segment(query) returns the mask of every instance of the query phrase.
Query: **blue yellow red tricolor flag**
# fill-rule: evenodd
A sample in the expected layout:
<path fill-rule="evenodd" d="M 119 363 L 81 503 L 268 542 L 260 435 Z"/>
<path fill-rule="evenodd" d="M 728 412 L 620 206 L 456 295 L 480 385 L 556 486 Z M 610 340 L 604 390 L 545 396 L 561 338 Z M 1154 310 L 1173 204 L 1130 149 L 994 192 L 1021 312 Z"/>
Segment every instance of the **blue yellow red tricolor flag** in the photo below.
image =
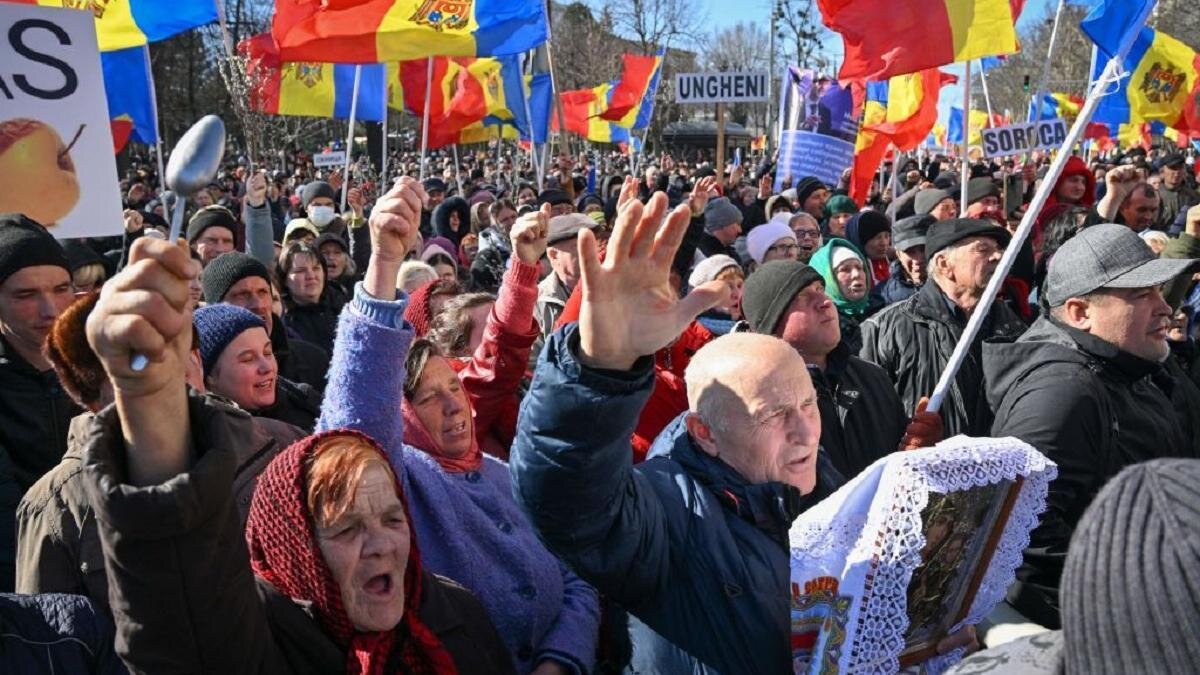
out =
<path fill-rule="evenodd" d="M 980 110 L 972 109 L 969 113 L 967 125 L 967 145 L 978 145 L 981 141 L 981 130 L 988 127 L 989 121 L 988 112 Z M 962 108 L 951 107 L 947 130 L 947 142 L 952 145 L 959 145 L 963 143 L 964 126 Z M 1003 116 L 993 113 L 991 120 L 991 126 L 1002 126 L 1007 123 Z"/>
<path fill-rule="evenodd" d="M 95 16 L 99 48 L 103 52 L 139 46 L 165 39 L 193 28 L 217 21 L 216 0 L 94 0 L 85 2 L 80 0 L 6 0 L 20 4 L 75 8 L 92 12 Z"/>
<path fill-rule="evenodd" d="M 1131 75 L 1121 79 L 1118 90 L 1102 98 L 1093 119 L 1094 123 L 1107 125 L 1109 133 L 1123 145 L 1143 144 L 1147 133 L 1146 124 L 1160 124 L 1165 128 L 1200 131 L 1200 101 L 1200 55 L 1182 42 L 1160 31 L 1143 27 L 1124 61 L 1124 68 Z M 1097 59 L 1093 79 L 1098 78 L 1103 70 L 1103 59 Z"/>
<path fill-rule="evenodd" d="M 155 144 L 158 139 L 157 130 L 156 109 L 150 84 L 150 71 L 145 48 L 140 46 L 101 53 L 101 60 L 106 98 L 114 136 L 114 151 L 119 152 L 130 139 L 147 144 Z"/>
<path fill-rule="evenodd" d="M 1145 18 L 1157 0 L 1084 0 L 1083 4 L 1090 5 L 1089 14 L 1081 21 L 1080 28 L 1097 46 L 1105 57 L 1111 58 L 1117 54 L 1122 42 L 1141 30 L 1145 24 Z"/>
<path fill-rule="evenodd" d="M 1011 3 L 1007 0 L 860 0 L 817 0 L 824 24 L 844 38 L 845 57 L 838 79 L 881 81 L 895 75 L 912 73 L 952 63 L 1017 52 L 1019 48 L 1015 26 L 1022 2 Z"/>
<path fill-rule="evenodd" d="M 251 109 L 268 114 L 348 119 L 351 113 L 356 65 L 312 62 L 282 62 L 269 32 L 243 41 L 238 47 L 240 52 L 248 58 L 247 72 L 252 83 L 249 102 Z M 379 122 L 385 118 L 387 103 L 384 90 L 385 66 L 381 64 L 362 65 L 357 107 L 354 112 L 358 120 Z"/>
<path fill-rule="evenodd" d="M 623 55 L 623 65 L 622 76 L 611 91 L 609 107 L 601 113 L 600 117 L 625 128 L 634 127 L 641 117 L 642 108 L 647 106 L 652 107 L 665 50 L 660 50 L 657 54 L 647 56 L 628 54 Z"/>
<path fill-rule="evenodd" d="M 884 82 L 867 83 L 862 122 L 857 139 L 849 195 L 859 203 L 864 203 L 869 195 L 871 180 L 891 145 L 902 151 L 914 149 L 925 139 L 937 122 L 940 87 L 957 82 L 957 77 L 933 68 L 917 73 L 895 76 Z"/>
<path fill-rule="evenodd" d="M 563 107 L 566 129 L 590 141 L 621 144 L 628 144 L 630 137 L 629 130 L 601 118 L 600 115 L 607 106 L 614 84 L 606 83 L 593 88 L 563 92 L 560 95 Z M 552 127 L 558 129 L 558 119 L 552 119 Z"/>
<path fill-rule="evenodd" d="M 332 61 L 342 63 L 374 63 L 417 59 L 432 55 L 468 57 L 516 54 L 532 49 L 548 39 L 544 0 L 276 0 L 272 31 L 284 61 Z"/>
<path fill-rule="evenodd" d="M 1053 119 L 1061 117 L 1069 122 L 1077 116 L 1084 103 L 1083 96 L 1061 92 L 1049 92 L 1044 94 L 1040 111 L 1031 103 L 1029 112 L 1032 119 Z"/>

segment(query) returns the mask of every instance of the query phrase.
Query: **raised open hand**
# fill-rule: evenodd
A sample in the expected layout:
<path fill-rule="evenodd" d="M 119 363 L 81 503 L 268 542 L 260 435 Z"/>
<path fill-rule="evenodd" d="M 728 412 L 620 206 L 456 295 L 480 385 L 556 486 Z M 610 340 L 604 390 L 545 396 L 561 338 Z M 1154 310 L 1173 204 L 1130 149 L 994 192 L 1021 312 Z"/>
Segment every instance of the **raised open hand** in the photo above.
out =
<path fill-rule="evenodd" d="M 631 176 L 626 176 L 623 183 L 618 197 L 617 206 L 618 213 L 626 205 L 637 198 L 639 187 L 637 179 Z"/>
<path fill-rule="evenodd" d="M 88 340 L 118 392 L 127 397 L 155 396 L 173 386 L 183 389 L 187 358 L 191 343 L 191 311 L 189 282 L 198 274 L 185 243 L 142 237 L 133 242 L 130 252 L 129 265 L 104 285 L 100 298 L 87 323 Z M 131 368 L 131 359 L 134 353 L 146 356 L 149 362 L 143 370 L 136 371 Z"/>
<path fill-rule="evenodd" d="M 688 205 L 690 209 L 691 217 L 695 218 L 702 215 L 710 199 L 719 196 L 716 187 L 717 178 L 714 176 L 707 176 L 697 182 L 690 194 Z"/>
<path fill-rule="evenodd" d="M 673 256 L 681 243 L 690 219 L 688 207 L 682 204 L 669 213 L 666 194 L 656 193 L 645 206 L 634 198 L 619 211 L 604 262 L 600 262 L 595 235 L 589 230 L 581 230 L 578 242 L 582 290 L 580 317 L 581 359 L 589 367 L 627 371 L 639 357 L 652 354 L 674 340 L 697 315 L 728 298 L 729 288 L 725 282 L 714 281 L 695 289 L 681 301 L 668 283 Z"/>
<path fill-rule="evenodd" d="M 547 203 L 542 205 L 539 211 L 525 214 L 516 221 L 510 231 L 510 241 L 514 252 L 521 261 L 530 265 L 537 265 L 547 249 L 547 243 L 551 213 L 551 205 Z"/>

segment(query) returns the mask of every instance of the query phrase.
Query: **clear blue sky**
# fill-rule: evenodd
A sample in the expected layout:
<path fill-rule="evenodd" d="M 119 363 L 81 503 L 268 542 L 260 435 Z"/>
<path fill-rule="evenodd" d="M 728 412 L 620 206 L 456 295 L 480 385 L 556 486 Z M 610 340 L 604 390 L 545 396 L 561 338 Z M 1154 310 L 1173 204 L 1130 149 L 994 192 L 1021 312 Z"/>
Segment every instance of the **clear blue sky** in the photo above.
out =
<path fill-rule="evenodd" d="M 700 0 L 696 3 L 706 10 L 710 25 L 714 29 L 733 25 L 739 22 L 752 22 L 767 27 L 770 20 L 770 8 L 773 3 L 768 0 Z M 1057 0 L 1028 0 L 1017 27 L 1020 31 L 1032 22 L 1051 16 L 1057 4 Z M 963 92 L 960 84 L 943 88 L 941 93 L 940 106 L 944 119 L 948 114 L 948 108 L 952 105 L 956 107 L 962 107 Z M 815 19 L 823 34 L 822 43 L 827 54 L 838 57 L 834 60 L 840 62 L 842 44 L 839 36 L 820 25 L 820 18 L 816 15 Z M 961 80 L 964 70 L 962 66 L 946 66 L 945 71 L 957 73 Z M 894 0 L 898 2 L 903 2 L 908 0 Z"/>

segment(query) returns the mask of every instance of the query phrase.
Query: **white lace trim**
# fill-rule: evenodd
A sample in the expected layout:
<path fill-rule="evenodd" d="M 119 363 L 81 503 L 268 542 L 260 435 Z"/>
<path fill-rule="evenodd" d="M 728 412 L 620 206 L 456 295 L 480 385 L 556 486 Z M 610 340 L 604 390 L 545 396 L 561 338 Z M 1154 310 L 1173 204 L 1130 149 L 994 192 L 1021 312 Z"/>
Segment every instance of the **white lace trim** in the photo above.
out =
<path fill-rule="evenodd" d="M 1002 598 L 1012 581 L 1039 515 L 1045 509 L 1048 484 L 1057 474 L 1055 465 L 1031 447 L 1015 439 L 955 437 L 932 448 L 893 454 L 872 466 L 828 500 L 813 509 L 814 519 L 800 518 L 790 534 L 793 568 L 820 570 L 840 558 L 843 565 L 873 560 L 860 588 L 843 588 L 841 594 L 852 593 L 858 597 L 848 625 L 851 641 L 840 658 L 847 672 L 898 673 L 898 659 L 908 627 L 907 589 L 925 543 L 920 516 L 932 492 L 945 493 L 1025 478 L 1005 527 L 966 618 L 951 628 L 951 632 L 979 622 Z M 939 673 L 962 658 L 961 650 L 926 661 L 925 672 Z M 879 488 L 865 500 L 853 492 L 873 479 Z M 885 502 L 885 490 L 892 496 Z M 832 575 L 842 577 L 840 569 Z"/>

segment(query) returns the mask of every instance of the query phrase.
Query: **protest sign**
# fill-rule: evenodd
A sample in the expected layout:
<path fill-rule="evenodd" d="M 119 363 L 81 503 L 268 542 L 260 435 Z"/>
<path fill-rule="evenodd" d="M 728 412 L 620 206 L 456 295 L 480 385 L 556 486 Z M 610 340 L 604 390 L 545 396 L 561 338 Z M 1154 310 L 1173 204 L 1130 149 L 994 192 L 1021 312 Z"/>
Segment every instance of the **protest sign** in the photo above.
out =
<path fill-rule="evenodd" d="M 58 238 L 116 235 L 123 231 L 121 201 L 94 18 L 91 13 L 69 9 L 0 3 L 0 112 L 0 212 L 22 212 L 45 226 Z"/>
<path fill-rule="evenodd" d="M 334 166 L 341 166 L 345 163 L 346 157 L 345 151 L 329 151 L 327 152 L 318 153 L 313 156 L 313 163 L 315 167 L 322 168 Z"/>
<path fill-rule="evenodd" d="M 829 185 L 837 185 L 844 171 L 852 166 L 859 121 L 853 116 L 853 99 L 850 89 L 841 87 L 836 81 L 812 71 L 790 66 L 784 72 L 780 90 L 780 112 L 781 134 L 779 144 L 779 157 L 773 190 L 782 191 L 785 183 L 795 184 L 804 176 L 813 176 Z"/>
<path fill-rule="evenodd" d="M 810 131 L 793 130 L 781 132 L 778 167 L 776 173 L 776 191 L 782 191 L 784 182 L 794 185 L 803 177 L 812 176 L 829 185 L 837 185 L 844 171 L 852 165 L 855 151 L 852 143 L 833 137 Z"/>
<path fill-rule="evenodd" d="M 682 73 L 676 75 L 676 103 L 730 103 L 763 102 L 768 100 L 768 74 L 764 72 L 751 73 L 741 72 L 713 72 L 709 73 Z"/>
<path fill-rule="evenodd" d="M 1034 150 L 1047 150 L 1060 148 L 1067 135 L 1067 124 L 1062 118 L 1057 118 L 1001 127 L 985 128 L 981 130 L 982 140 L 982 149 L 985 157 L 990 158 L 1028 153 Z"/>

